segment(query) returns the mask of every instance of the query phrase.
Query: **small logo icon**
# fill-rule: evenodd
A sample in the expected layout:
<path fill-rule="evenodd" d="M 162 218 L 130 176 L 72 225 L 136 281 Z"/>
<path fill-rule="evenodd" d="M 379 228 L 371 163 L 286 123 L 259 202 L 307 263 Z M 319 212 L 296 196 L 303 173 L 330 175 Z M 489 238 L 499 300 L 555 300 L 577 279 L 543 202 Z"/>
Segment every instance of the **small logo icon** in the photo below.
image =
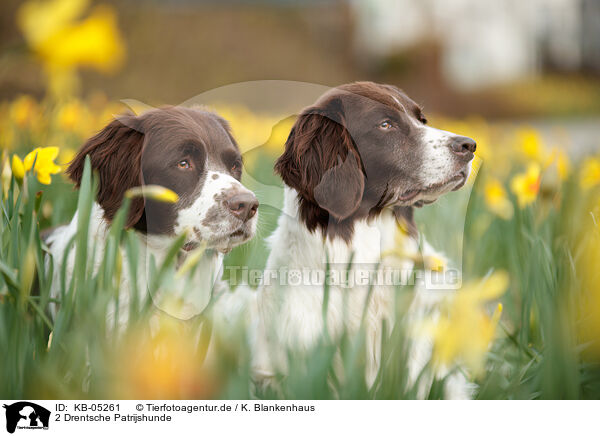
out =
<path fill-rule="evenodd" d="M 21 401 L 8 405 L 2 405 L 6 410 L 6 428 L 9 433 L 14 433 L 16 429 L 48 429 L 50 416 L 50 411 L 43 407 L 31 402 Z"/>

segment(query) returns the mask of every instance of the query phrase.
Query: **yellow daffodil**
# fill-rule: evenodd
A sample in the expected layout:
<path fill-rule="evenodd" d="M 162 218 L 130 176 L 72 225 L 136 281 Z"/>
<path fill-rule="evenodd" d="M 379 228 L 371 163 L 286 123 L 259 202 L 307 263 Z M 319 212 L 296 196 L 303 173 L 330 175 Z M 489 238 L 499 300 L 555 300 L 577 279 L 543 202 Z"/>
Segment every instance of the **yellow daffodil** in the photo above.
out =
<path fill-rule="evenodd" d="M 571 165 L 568 157 L 566 153 L 562 150 L 556 150 L 554 153 L 554 159 L 556 163 L 556 166 L 559 178 L 561 181 L 565 181 L 568 177 L 570 173 L 571 169 Z"/>
<path fill-rule="evenodd" d="M 510 201 L 504 188 L 498 180 L 492 179 L 485 184 L 484 191 L 486 205 L 491 211 L 502 218 L 507 220 L 512 217 L 514 211 L 512 202 Z"/>
<path fill-rule="evenodd" d="M 54 161 L 57 157 L 59 153 L 59 147 L 46 147 L 44 148 L 35 148 L 32 152 L 28 153 L 23 161 L 25 171 L 33 170 L 36 173 L 38 181 L 43 184 L 51 184 L 51 175 L 59 173 L 61 170 L 60 166 L 56 165 Z"/>
<path fill-rule="evenodd" d="M 80 101 L 73 100 L 61 106 L 58 111 L 56 119 L 59 128 L 65 131 L 72 131 L 76 130 L 81 123 L 82 114 L 85 109 Z"/>
<path fill-rule="evenodd" d="M 113 10 L 105 6 L 98 7 L 93 10 L 90 16 L 83 21 L 66 26 L 50 36 L 36 47 L 41 58 L 53 67 L 68 69 L 77 66 L 86 66 L 105 72 L 113 72 L 121 63 L 124 56 L 124 48 L 116 24 L 116 18 Z"/>
<path fill-rule="evenodd" d="M 230 121 L 234 135 L 238 140 L 242 153 L 244 154 L 258 147 L 264 147 L 269 154 L 278 155 L 282 152 L 284 145 L 294 120 L 292 117 L 282 119 L 281 117 L 264 114 L 260 114 L 252 112 L 248 108 L 240 106 L 218 106 L 217 111 L 219 114 Z"/>
<path fill-rule="evenodd" d="M 425 329 L 428 334 L 432 335 L 434 351 L 433 359 L 435 365 L 448 367 L 457 361 L 463 361 L 475 376 L 483 370 L 484 357 L 495 335 L 496 328 L 502 311 L 502 305 L 498 304 L 493 314 L 490 317 L 484 307 L 485 303 L 498 298 L 506 291 L 509 282 L 508 275 L 504 272 L 496 272 L 486 279 L 474 284 L 467 284 L 446 302 L 446 306 L 437 320 L 433 320 L 425 325 Z"/>
<path fill-rule="evenodd" d="M 283 152 L 286 141 L 293 124 L 294 120 L 291 116 L 290 118 L 285 119 L 280 122 L 274 123 L 272 130 L 271 135 L 265 145 L 269 153 L 274 156 L 279 156 Z"/>
<path fill-rule="evenodd" d="M 28 1 L 22 4 L 17 16 L 17 21 L 20 27 L 29 43 L 35 46 L 41 44 L 45 40 L 76 19 L 80 16 L 89 4 L 89 0 L 50 0 L 46 1 Z"/>
<path fill-rule="evenodd" d="M 447 266 L 447 259 L 446 259 L 440 255 L 427 255 L 423 257 L 423 262 L 425 270 L 437 272 L 442 272 Z"/>
<path fill-rule="evenodd" d="M 39 112 L 38 103 L 30 96 L 20 96 L 11 103 L 10 108 L 10 118 L 17 126 L 23 128 L 32 125 L 37 119 Z"/>
<path fill-rule="evenodd" d="M 24 164 L 21 160 L 17 155 L 13 155 L 12 160 L 11 168 L 12 172 L 16 179 L 20 181 L 24 178 L 25 172 Z"/>
<path fill-rule="evenodd" d="M 115 356 L 113 365 L 116 377 L 113 393 L 119 397 L 132 398 L 167 398 L 171 399 L 194 398 L 211 398 L 219 391 L 221 382 L 214 363 L 210 361 L 204 360 L 202 350 L 209 346 L 204 337 L 198 338 L 190 334 L 189 325 L 184 324 L 168 316 L 157 315 L 153 321 L 156 330 L 151 337 L 142 329 L 133 330 L 124 340 L 119 351 Z"/>
<path fill-rule="evenodd" d="M 42 62 L 49 77 L 50 90 L 56 92 L 70 92 L 78 80 L 74 71 L 79 67 L 86 67 L 105 72 L 115 71 L 122 63 L 125 50 L 116 23 L 116 17 L 113 9 L 107 6 L 97 6 L 86 19 L 78 20 L 89 4 L 89 0 L 54 0 L 46 1 L 30 0 L 22 5 L 18 13 L 18 24 L 32 50 Z"/>
<path fill-rule="evenodd" d="M 589 189 L 594 187 L 600 185 L 600 159 L 593 157 L 588 157 L 584 162 L 582 166 L 580 180 L 580 184 L 583 189 Z"/>
<path fill-rule="evenodd" d="M 70 148 L 61 148 L 58 158 L 58 163 L 62 168 L 66 168 L 71 161 L 72 161 L 76 154 L 75 150 L 74 150 Z"/>
<path fill-rule="evenodd" d="M 394 248 L 381 253 L 381 259 L 392 259 L 392 262 L 400 262 L 411 261 L 428 271 L 439 272 L 443 272 L 448 263 L 447 259 L 443 256 L 436 253 L 424 254 L 419 251 L 414 249 L 413 244 L 408 225 L 402 218 L 396 221 L 396 231 L 394 235 Z"/>
<path fill-rule="evenodd" d="M 161 202 L 168 203 L 176 203 L 179 198 L 177 194 L 171 190 L 167 188 L 157 185 L 144 185 L 146 186 L 132 188 L 127 191 L 125 195 L 129 198 L 140 197 L 142 196 L 146 198 Z"/>
<path fill-rule="evenodd" d="M 517 132 L 521 149 L 521 150 L 527 158 L 546 166 L 549 156 L 541 137 L 538 131 L 532 128 L 523 128 Z"/>
<path fill-rule="evenodd" d="M 515 175 L 511 181 L 511 190 L 517 197 L 519 207 L 523 208 L 524 207 L 535 201 L 540 187 L 540 175 L 541 171 L 540 167 L 536 162 L 529 165 L 527 172 Z"/>
<path fill-rule="evenodd" d="M 12 150 L 15 144 L 17 135 L 15 131 L 16 129 L 12 128 L 13 124 L 9 118 L 5 114 L 0 111 L 0 132 L 3 132 L 0 135 L 0 150 Z"/>

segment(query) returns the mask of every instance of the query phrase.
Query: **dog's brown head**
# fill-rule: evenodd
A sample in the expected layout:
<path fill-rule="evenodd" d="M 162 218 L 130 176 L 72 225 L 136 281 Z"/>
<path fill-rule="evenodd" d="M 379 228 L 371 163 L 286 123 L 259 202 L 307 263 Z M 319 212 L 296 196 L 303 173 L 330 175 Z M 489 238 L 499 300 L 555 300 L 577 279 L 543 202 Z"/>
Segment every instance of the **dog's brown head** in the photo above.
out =
<path fill-rule="evenodd" d="M 99 174 L 97 201 L 103 209 L 106 220 L 111 221 L 122 204 L 126 191 L 136 186 L 159 185 L 170 189 L 180 196 L 176 204 L 166 204 L 143 198 L 134 199 L 127 222 L 128 226 L 149 234 L 170 235 L 189 234 L 189 239 L 184 248 L 190 249 L 202 242 L 221 251 L 226 251 L 252 237 L 255 231 L 258 202 L 255 196 L 240 183 L 242 167 L 241 154 L 226 121 L 214 113 L 198 108 L 169 107 L 151 110 L 139 116 L 125 115 L 113 121 L 86 142 L 66 171 L 76 185 L 80 184 L 86 155 L 90 158 L 92 169 Z"/>
<path fill-rule="evenodd" d="M 429 127 L 421 108 L 397 87 L 369 82 L 358 82 L 337 87 L 323 95 L 315 104 L 302 112 L 294 125 L 286 142 L 284 154 L 276 162 L 275 169 L 287 185 L 298 192 L 301 218 L 310 230 L 320 228 L 332 237 L 339 236 L 347 240 L 351 237 L 355 220 L 374 216 L 387 207 L 392 207 L 412 225 L 412 207 L 434 202 L 440 195 L 463 186 L 468 176 L 476 145 L 472 139 Z"/>

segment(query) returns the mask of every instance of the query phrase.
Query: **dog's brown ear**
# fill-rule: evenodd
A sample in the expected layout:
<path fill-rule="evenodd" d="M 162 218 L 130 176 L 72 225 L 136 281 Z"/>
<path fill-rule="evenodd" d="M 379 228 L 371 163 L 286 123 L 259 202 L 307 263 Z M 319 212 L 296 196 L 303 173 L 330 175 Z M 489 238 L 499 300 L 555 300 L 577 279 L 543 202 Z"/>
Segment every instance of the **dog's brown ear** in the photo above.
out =
<path fill-rule="evenodd" d="M 126 115 L 114 120 L 110 123 L 96 135 L 87 140 L 70 164 L 66 171 L 76 186 L 80 186 L 86 156 L 90 156 L 91 168 L 99 175 L 99 184 L 97 196 L 97 201 L 103 209 L 106 220 L 112 220 L 122 203 L 126 191 L 131 188 L 142 185 L 142 178 L 141 161 L 144 135 L 140 129 L 138 117 Z M 136 198 L 132 200 L 126 226 L 131 227 L 139 221 L 144 211 L 144 198 Z"/>
<path fill-rule="evenodd" d="M 345 219 L 354 213 L 359 208 L 364 190 L 364 179 L 360 170 L 359 163 L 353 153 L 348 153 L 345 161 L 342 162 L 341 157 L 338 157 L 338 165 L 325 171 L 320 182 L 314 189 L 314 197 L 318 205 L 329 212 L 333 217 L 339 220 Z"/>
<path fill-rule="evenodd" d="M 339 221 L 349 217 L 359 208 L 364 190 L 364 176 L 361 159 L 353 139 L 344 125 L 343 113 L 340 99 L 333 99 L 324 107 L 312 107 L 307 109 L 298 117 L 285 144 L 285 151 L 275 164 L 275 170 L 287 185 L 297 190 L 302 198 L 315 204 L 328 212 L 334 218 Z"/>

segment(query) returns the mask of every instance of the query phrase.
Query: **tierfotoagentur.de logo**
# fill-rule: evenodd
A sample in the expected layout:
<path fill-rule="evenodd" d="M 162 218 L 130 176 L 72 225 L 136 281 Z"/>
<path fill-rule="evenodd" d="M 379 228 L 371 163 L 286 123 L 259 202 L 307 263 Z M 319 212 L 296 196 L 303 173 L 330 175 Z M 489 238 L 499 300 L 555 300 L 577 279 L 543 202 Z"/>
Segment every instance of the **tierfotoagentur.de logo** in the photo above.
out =
<path fill-rule="evenodd" d="M 6 416 L 6 430 L 10 433 L 14 433 L 16 429 L 42 429 L 47 430 L 49 427 L 50 411 L 47 409 L 34 403 L 25 401 L 21 401 L 8 405 L 4 405 Z"/>

